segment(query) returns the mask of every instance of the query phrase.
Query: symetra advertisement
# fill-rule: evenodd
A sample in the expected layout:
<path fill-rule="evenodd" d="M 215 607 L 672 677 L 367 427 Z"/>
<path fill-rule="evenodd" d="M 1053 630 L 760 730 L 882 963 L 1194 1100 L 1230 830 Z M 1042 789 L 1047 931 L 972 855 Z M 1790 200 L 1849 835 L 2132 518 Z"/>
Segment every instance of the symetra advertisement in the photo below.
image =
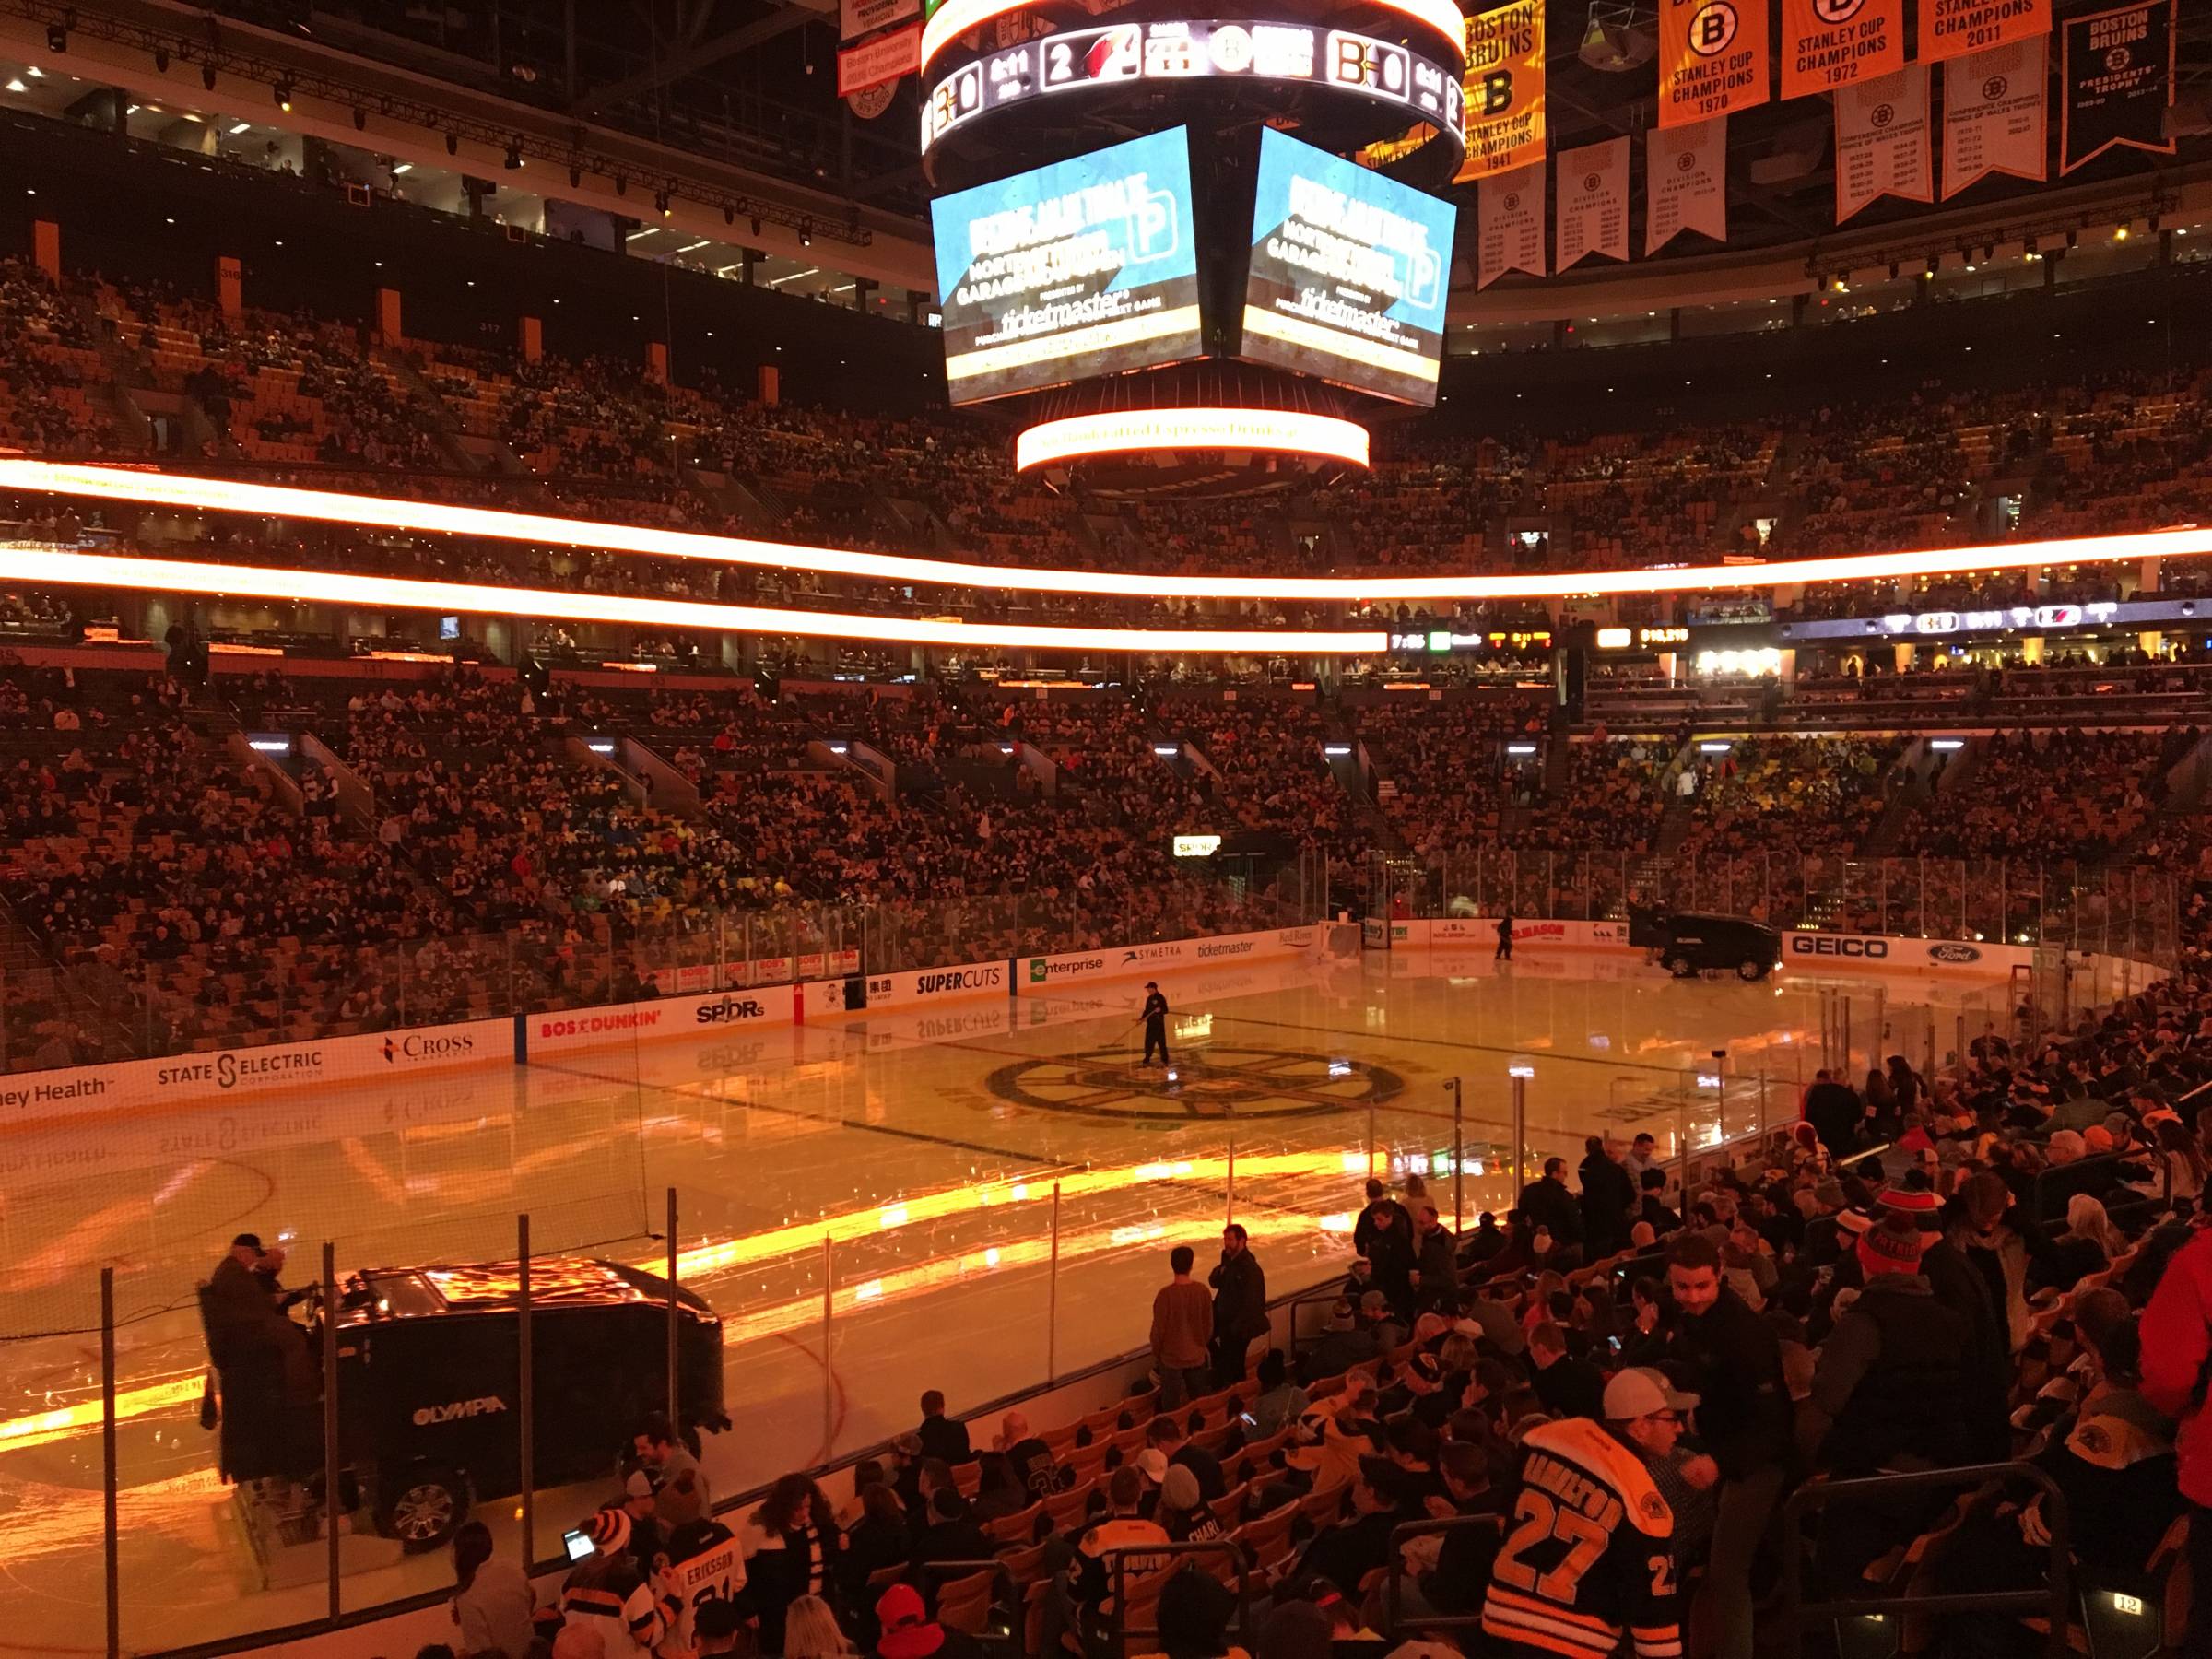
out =
<path fill-rule="evenodd" d="M 1268 128 L 1262 132 L 1243 325 L 1243 355 L 1251 359 L 1323 377 L 1364 391 L 1426 406 L 1436 403 L 1455 212 L 1453 206 Z"/>
<path fill-rule="evenodd" d="M 1196 352 L 1201 343 L 1196 252 L 1186 129 L 1176 128 L 937 199 L 931 206 L 950 402 L 964 404 L 1087 377 L 1170 362 Z"/>

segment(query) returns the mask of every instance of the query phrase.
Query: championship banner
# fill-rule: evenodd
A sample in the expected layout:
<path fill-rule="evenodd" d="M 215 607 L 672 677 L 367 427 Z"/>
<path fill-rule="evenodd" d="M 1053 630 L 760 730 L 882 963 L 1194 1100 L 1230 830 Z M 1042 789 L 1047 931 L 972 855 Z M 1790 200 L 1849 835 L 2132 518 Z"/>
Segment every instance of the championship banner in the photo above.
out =
<path fill-rule="evenodd" d="M 1562 274 L 1588 254 L 1596 253 L 1625 261 L 1629 258 L 1630 139 L 1626 135 L 1559 154 L 1557 160 L 1557 243 L 1555 270 Z"/>
<path fill-rule="evenodd" d="M 1517 0 L 1465 19 L 1466 68 L 1464 79 L 1467 151 L 1454 182 L 1488 178 L 1543 160 L 1546 144 L 1546 24 L 1543 0 Z"/>
<path fill-rule="evenodd" d="M 920 0 L 840 0 L 841 40 L 849 41 L 919 16 L 922 10 Z"/>
<path fill-rule="evenodd" d="M 1538 276 L 1548 276 L 1546 262 L 1545 162 L 1481 181 L 1477 186 L 1477 288 L 1485 288 L 1510 270 L 1520 269 Z"/>
<path fill-rule="evenodd" d="M 2172 0 L 2151 0 L 2147 3 L 2065 20 L 2064 26 L 2061 176 L 2116 147 L 2172 155 L 2177 146 L 2165 131 L 2165 112 L 2172 101 L 2175 51 Z"/>
<path fill-rule="evenodd" d="M 1884 194 L 1925 203 L 1934 199 L 1929 126 L 1928 67 L 1915 64 L 1894 75 L 1840 89 L 1834 94 L 1837 221 L 1841 224 Z"/>
<path fill-rule="evenodd" d="M 923 24 L 917 23 L 838 52 L 838 96 L 845 97 L 896 81 L 918 70 Z"/>
<path fill-rule="evenodd" d="M 2046 176 L 2047 98 L 2046 93 L 2047 40 L 2041 37 L 1951 59 L 1944 64 L 1943 198 L 1947 199 L 1994 172 L 2041 182 Z"/>
<path fill-rule="evenodd" d="M 1906 65 L 1901 0 L 1782 0 L 1783 39 L 1781 95 L 1784 100 L 1815 95 L 1896 72 Z"/>
<path fill-rule="evenodd" d="M 2052 28 L 2052 0 L 1921 0 L 1918 17 L 1916 61 L 1925 64 L 2048 35 Z"/>
<path fill-rule="evenodd" d="M 1724 243 L 1727 235 L 1726 179 L 1726 117 L 1716 117 L 1709 121 L 1646 134 L 1647 257 L 1683 230 L 1696 230 Z"/>
<path fill-rule="evenodd" d="M 1766 102 L 1770 95 L 1768 0 L 1659 0 L 1659 126 L 1672 127 L 1749 109 Z"/>

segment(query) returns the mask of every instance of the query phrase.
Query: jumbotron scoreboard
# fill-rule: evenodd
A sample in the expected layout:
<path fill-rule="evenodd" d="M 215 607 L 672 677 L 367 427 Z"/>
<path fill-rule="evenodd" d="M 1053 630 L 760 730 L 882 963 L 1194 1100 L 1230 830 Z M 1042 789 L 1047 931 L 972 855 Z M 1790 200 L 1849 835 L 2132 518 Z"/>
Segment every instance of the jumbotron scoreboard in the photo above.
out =
<path fill-rule="evenodd" d="M 923 31 L 921 155 L 933 191 L 933 229 L 949 400 L 963 406 L 998 400 L 1022 422 L 1016 462 L 1057 481 L 1082 468 L 1089 484 L 1161 491 L 1278 487 L 1316 469 L 1365 465 L 1368 420 L 1390 404 L 1428 407 L 1437 400 L 1456 209 L 1428 191 L 1452 179 L 1465 150 L 1464 23 L 1452 0 L 1246 0 L 1233 16 L 1195 15 L 1206 0 L 943 0 L 930 10 Z"/>

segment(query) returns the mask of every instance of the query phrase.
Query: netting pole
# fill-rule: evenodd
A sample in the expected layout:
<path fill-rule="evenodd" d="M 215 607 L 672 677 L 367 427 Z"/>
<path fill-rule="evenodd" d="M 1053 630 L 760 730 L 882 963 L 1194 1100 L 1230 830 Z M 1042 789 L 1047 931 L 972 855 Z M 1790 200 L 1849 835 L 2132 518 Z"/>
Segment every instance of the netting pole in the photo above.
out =
<path fill-rule="evenodd" d="M 1464 1230 L 1464 1121 L 1461 1077 L 1455 1076 L 1447 1081 L 1453 1099 L 1453 1155 L 1454 1215 L 1454 1234 Z"/>
<path fill-rule="evenodd" d="M 1056 1380 L 1057 1294 L 1061 1230 L 1061 1183 L 1056 1181 L 1053 1187 L 1048 1287 L 1048 1358 L 1047 1373 L 1048 1386 Z"/>
<path fill-rule="evenodd" d="M 672 1429 L 681 1429 L 677 1371 L 678 1363 L 677 1224 L 678 1220 L 677 1189 L 670 1185 L 665 1194 L 666 1300 L 667 1306 L 665 1341 L 667 1377 L 667 1415 Z"/>
<path fill-rule="evenodd" d="M 1227 1159 L 1225 1188 L 1225 1228 L 1234 1222 L 1234 1191 L 1236 1159 L 1235 1118 L 1232 1105 L 1228 1120 Z"/>
<path fill-rule="evenodd" d="M 1367 1143 L 1367 1175 L 1370 1180 L 1376 1177 L 1377 1135 L 1376 1106 L 1371 1101 L 1368 1111 Z"/>
<path fill-rule="evenodd" d="M 120 1659 L 120 1547 L 118 1504 L 118 1469 L 114 1294 L 114 1269 L 111 1266 L 100 1269 L 100 1289 L 104 1591 L 106 1653 L 109 1659 Z"/>
<path fill-rule="evenodd" d="M 534 1347 L 530 1218 L 525 1212 L 517 1216 L 518 1372 L 517 1399 L 519 1435 L 521 1566 L 526 1575 L 535 1564 L 534 1542 L 535 1502 Z"/>
<path fill-rule="evenodd" d="M 821 1276 L 822 1279 L 822 1369 L 824 1383 L 823 1400 L 824 1424 L 822 1458 L 826 1461 L 832 1452 L 835 1434 L 831 1352 L 833 1309 L 833 1239 L 825 1231 L 822 1246 Z"/>
<path fill-rule="evenodd" d="M 322 1255 L 323 1311 L 322 1358 L 324 1377 L 323 1424 L 324 1490 L 324 1500 L 326 1554 L 328 1617 L 335 1623 L 341 1615 L 339 1525 L 342 1514 L 337 1364 L 338 1351 L 336 1326 L 341 1300 L 335 1272 L 335 1243 L 325 1241 Z"/>
<path fill-rule="evenodd" d="M 1512 1159 L 1514 1189 L 1509 1203 L 1517 1204 L 1519 1192 L 1525 1184 L 1524 1157 L 1526 1104 L 1526 1078 L 1516 1076 L 1512 1078 Z"/>

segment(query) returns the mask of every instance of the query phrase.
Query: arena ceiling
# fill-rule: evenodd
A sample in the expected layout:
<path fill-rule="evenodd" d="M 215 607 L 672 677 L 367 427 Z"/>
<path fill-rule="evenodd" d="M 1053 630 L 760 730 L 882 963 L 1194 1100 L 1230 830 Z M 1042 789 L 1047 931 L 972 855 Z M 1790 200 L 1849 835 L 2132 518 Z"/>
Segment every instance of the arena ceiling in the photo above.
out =
<path fill-rule="evenodd" d="M 918 90 L 911 76 L 879 118 L 857 118 L 836 95 L 837 0 L 216 0 L 215 14 L 312 37 L 317 43 L 539 110 L 609 127 L 923 222 L 927 204 L 915 154 Z M 1730 250 L 1773 250 L 1834 236 L 1831 122 L 1825 99 L 1775 101 L 1730 121 Z M 1594 26 L 1649 32 L 1653 0 L 1548 0 L 1549 103 L 1553 150 L 1647 130 L 1654 116 L 1656 71 L 1648 59 L 1618 72 L 1592 65 L 1580 49 Z M 2180 6 L 2175 158 L 2114 150 L 2067 178 L 2066 191 L 2134 179 L 2146 183 L 2212 165 L 2212 8 L 2200 4 Z M 1945 206 L 1947 227 L 1962 206 L 2017 217 L 2035 210 L 2026 199 L 2055 187 L 1992 177 Z M 1854 234 L 1934 214 L 1934 210 L 1884 197 L 1851 221 Z M 1717 245 L 1694 233 L 1681 236 L 1661 259 L 1713 253 Z M 2060 1 L 2057 17 L 2096 8 L 2101 0 Z"/>

